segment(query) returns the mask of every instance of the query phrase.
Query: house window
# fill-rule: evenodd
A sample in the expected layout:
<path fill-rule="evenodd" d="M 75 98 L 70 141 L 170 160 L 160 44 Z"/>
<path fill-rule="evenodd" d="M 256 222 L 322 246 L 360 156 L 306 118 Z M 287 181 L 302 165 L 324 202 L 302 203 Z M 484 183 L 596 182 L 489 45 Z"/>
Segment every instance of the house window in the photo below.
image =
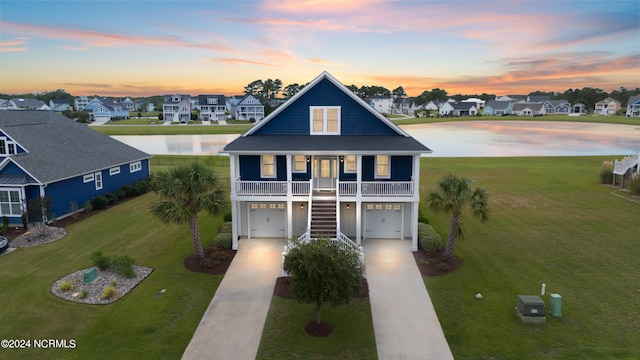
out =
<path fill-rule="evenodd" d="M 300 173 L 304 173 L 307 171 L 306 160 L 306 156 L 304 155 L 294 155 L 293 160 L 293 172 Z"/>
<path fill-rule="evenodd" d="M 11 155 L 16 153 L 16 147 L 14 142 L 3 137 L 4 138 L 0 138 L 0 155 Z"/>
<path fill-rule="evenodd" d="M 187 111 L 187 107 L 186 106 L 182 106 L 182 112 L 186 112 Z"/>
<path fill-rule="evenodd" d="M 102 177 L 102 173 L 100 172 L 96 172 L 95 175 L 95 184 L 96 190 L 101 190 L 103 187 Z"/>
<path fill-rule="evenodd" d="M 213 105 L 217 105 L 217 98 L 208 98 L 207 101 L 208 104 Z"/>
<path fill-rule="evenodd" d="M 378 178 L 389 178 L 390 176 L 389 161 L 389 156 L 387 155 L 377 155 L 376 158 L 376 166 L 375 177 Z"/>
<path fill-rule="evenodd" d="M 139 160 L 138 162 L 132 163 L 130 165 L 130 173 L 133 173 L 142 170 L 141 162 Z"/>
<path fill-rule="evenodd" d="M 20 189 L 4 189 L 0 191 L 0 215 L 22 215 L 22 201 L 20 197 Z"/>
<path fill-rule="evenodd" d="M 310 109 L 310 116 L 311 134 L 328 135 L 339 135 L 340 133 L 341 107 L 318 107 L 312 106 Z"/>
<path fill-rule="evenodd" d="M 354 173 L 357 171 L 356 156 L 357 155 L 346 155 L 344 158 L 344 172 L 347 173 Z"/>
<path fill-rule="evenodd" d="M 261 177 L 268 178 L 275 178 L 276 176 L 276 172 L 275 155 L 267 154 L 261 156 Z"/>
<path fill-rule="evenodd" d="M 115 175 L 120 174 L 120 167 L 113 167 L 115 168 L 110 168 L 109 171 L 109 175 L 111 176 Z"/>
<path fill-rule="evenodd" d="M 83 182 L 86 183 L 94 181 L 94 174 L 88 174 L 83 176 Z"/>

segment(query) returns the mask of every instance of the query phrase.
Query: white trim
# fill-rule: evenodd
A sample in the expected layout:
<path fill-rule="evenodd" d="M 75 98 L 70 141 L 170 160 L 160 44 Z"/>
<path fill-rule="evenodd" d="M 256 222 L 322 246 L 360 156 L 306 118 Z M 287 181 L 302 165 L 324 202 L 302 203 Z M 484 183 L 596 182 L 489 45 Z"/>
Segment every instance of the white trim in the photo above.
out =
<path fill-rule="evenodd" d="M 96 190 L 100 190 L 104 187 L 103 186 L 102 172 L 97 172 L 93 175 L 95 175 L 95 186 Z"/>
<path fill-rule="evenodd" d="M 112 176 L 117 175 L 121 173 L 121 171 L 120 167 L 114 167 L 109 169 L 109 175 Z"/>
<path fill-rule="evenodd" d="M 137 172 L 142 170 L 141 160 L 136 162 L 132 163 L 129 164 L 129 172 L 132 173 Z"/>
<path fill-rule="evenodd" d="M 86 183 L 93 182 L 95 178 L 93 173 L 91 174 L 87 174 L 83 176 L 83 182 Z"/>
<path fill-rule="evenodd" d="M 260 172 L 261 178 L 276 178 L 277 176 L 277 158 L 275 154 L 263 154 L 260 158 Z M 265 174 L 264 169 L 265 169 L 265 165 L 264 160 L 265 156 L 270 156 L 274 159 L 272 164 L 273 168 L 273 174 Z"/>
<path fill-rule="evenodd" d="M 0 202 L 0 215 L 5 216 L 20 216 L 24 212 L 22 206 L 24 199 L 24 194 L 22 188 L 17 188 L 4 187 L 0 188 L 0 192 L 7 192 L 8 202 Z M 11 201 L 11 192 L 18 192 L 18 201 L 16 202 Z M 9 213 L 5 214 L 2 210 L 1 204 L 9 204 Z M 20 210 L 15 214 L 12 210 L 12 205 L 16 205 L 16 204 L 20 206 Z"/>
<path fill-rule="evenodd" d="M 309 106 L 309 115 L 310 131 L 310 135 L 340 135 L 341 131 L 341 106 Z M 334 131 L 330 131 L 328 128 L 328 114 L 329 110 L 337 110 L 337 129 Z M 314 114 L 315 110 L 322 110 L 322 130 L 314 130 Z"/>

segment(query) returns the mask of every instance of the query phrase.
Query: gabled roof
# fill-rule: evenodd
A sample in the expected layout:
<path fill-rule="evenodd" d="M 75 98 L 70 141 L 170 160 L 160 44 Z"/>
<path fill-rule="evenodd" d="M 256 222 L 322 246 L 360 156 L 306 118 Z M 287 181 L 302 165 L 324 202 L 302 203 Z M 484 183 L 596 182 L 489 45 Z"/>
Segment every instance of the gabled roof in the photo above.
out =
<path fill-rule="evenodd" d="M 226 104 L 226 100 L 224 95 L 198 95 L 197 99 L 198 101 L 198 105 L 212 105 L 208 103 L 208 99 L 213 98 L 217 99 L 217 104 L 214 105 L 220 105 L 224 106 Z"/>
<path fill-rule="evenodd" d="M 554 107 L 557 107 L 563 105 L 565 105 L 570 106 L 569 102 L 565 100 L 550 100 L 546 102 L 550 104 Z"/>
<path fill-rule="evenodd" d="M 544 109 L 544 107 L 542 103 L 533 103 L 530 102 L 526 103 L 515 103 L 513 107 L 513 111 L 518 111 L 523 110 L 526 108 L 528 108 L 532 110 L 539 110 Z"/>
<path fill-rule="evenodd" d="M 20 108 L 25 107 L 31 109 L 40 108 L 47 105 L 42 100 L 27 98 L 14 98 L 10 100 L 13 102 L 17 108 Z"/>
<path fill-rule="evenodd" d="M 459 103 L 456 103 L 452 104 L 453 108 L 456 110 L 467 110 L 473 108 L 471 107 L 476 107 L 477 109 L 477 104 L 474 102 L 463 102 Z"/>
<path fill-rule="evenodd" d="M 596 104 L 601 104 L 614 102 L 618 104 L 622 104 L 617 100 L 615 100 L 615 99 L 611 97 L 608 97 L 604 99 L 597 102 Z"/>
<path fill-rule="evenodd" d="M 628 105 L 630 105 L 640 103 L 640 95 L 634 95 L 636 96 L 631 96 L 628 101 Z"/>
<path fill-rule="evenodd" d="M 9 112 L 0 112 L 0 129 L 9 137 L 20 144 L 28 153 L 13 155 L 6 158 L 40 183 L 45 184 L 77 176 L 112 167 L 150 158 L 150 155 L 125 144 L 75 121 L 51 111 L 13 111 Z"/>
<path fill-rule="evenodd" d="M 528 96 L 527 98 L 528 102 L 543 102 L 548 101 L 550 100 L 550 96 L 541 95 L 539 96 Z"/>
<path fill-rule="evenodd" d="M 70 102 L 66 99 L 51 99 L 51 103 L 57 106 L 60 105 L 70 105 Z"/>
<path fill-rule="evenodd" d="M 487 102 L 486 107 L 489 107 L 494 110 L 506 110 L 512 102 L 508 101 L 503 101 L 491 100 Z"/>
<path fill-rule="evenodd" d="M 325 71 L 268 116 L 225 147 L 225 151 L 247 151 L 251 152 L 282 151 L 321 151 L 325 153 L 333 151 L 403 151 L 417 153 L 426 153 L 432 151 L 414 139 Z M 335 106 L 342 103 L 341 118 L 341 135 L 309 135 L 310 124 L 309 106 Z"/>

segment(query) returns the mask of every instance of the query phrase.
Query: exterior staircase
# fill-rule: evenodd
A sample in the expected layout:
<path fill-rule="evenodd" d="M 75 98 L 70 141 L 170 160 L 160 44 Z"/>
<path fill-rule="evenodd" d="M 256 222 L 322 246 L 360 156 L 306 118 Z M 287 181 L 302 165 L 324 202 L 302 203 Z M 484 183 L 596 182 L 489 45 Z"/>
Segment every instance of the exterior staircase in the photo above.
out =
<path fill-rule="evenodd" d="M 311 236 L 320 238 L 324 237 L 331 238 L 336 238 L 337 234 L 337 224 L 336 203 L 336 199 L 317 199 L 312 201 L 310 231 Z"/>

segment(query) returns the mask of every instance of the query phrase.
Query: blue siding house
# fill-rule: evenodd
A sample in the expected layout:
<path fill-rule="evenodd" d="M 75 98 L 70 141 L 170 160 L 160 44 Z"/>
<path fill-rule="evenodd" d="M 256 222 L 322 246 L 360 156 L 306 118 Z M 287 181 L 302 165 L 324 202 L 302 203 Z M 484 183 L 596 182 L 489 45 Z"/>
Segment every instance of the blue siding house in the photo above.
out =
<path fill-rule="evenodd" d="M 417 222 L 419 201 L 420 155 L 432 151 L 411 137 L 347 88 L 327 72 L 323 72 L 298 93 L 245 133 L 227 145 L 224 150 L 230 157 L 232 214 L 233 218 L 233 248 L 237 249 L 238 239 L 278 237 L 298 237 L 305 238 L 327 237 L 358 247 L 367 239 L 411 240 L 413 250 L 417 251 Z"/>
<path fill-rule="evenodd" d="M 72 214 L 75 204 L 80 208 L 93 197 L 115 191 L 121 187 L 150 177 L 149 161 L 150 155 L 122 143 L 52 111 L 22 111 L 20 112 L 0 112 L 0 216 L 7 216 L 12 224 L 22 224 L 21 215 L 28 212 L 28 206 L 33 199 L 46 198 L 51 200 L 50 212 L 58 219 Z"/>

